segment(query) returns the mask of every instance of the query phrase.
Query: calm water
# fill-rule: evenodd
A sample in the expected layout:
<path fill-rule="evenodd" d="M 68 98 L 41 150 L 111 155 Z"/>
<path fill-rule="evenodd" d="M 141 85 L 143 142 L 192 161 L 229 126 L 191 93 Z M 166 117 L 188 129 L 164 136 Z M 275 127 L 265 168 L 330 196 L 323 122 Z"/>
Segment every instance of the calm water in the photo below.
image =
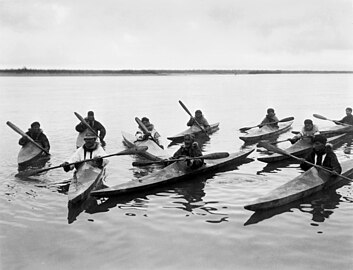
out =
<path fill-rule="evenodd" d="M 26 131 L 32 121 L 39 121 L 51 142 L 51 165 L 58 165 L 74 151 L 76 136 L 75 126 L 78 122 L 74 112 L 85 115 L 88 110 L 95 110 L 96 118 L 107 127 L 107 154 L 123 150 L 121 131 L 134 133 L 137 127 L 133 118 L 147 116 L 165 138 L 183 131 L 189 118 L 177 102 L 181 99 L 191 111 L 201 108 L 209 122 L 220 122 L 220 128 L 203 147 L 204 153 L 223 151 L 235 152 L 245 147 L 239 137 L 238 128 L 258 124 L 263 118 L 268 107 L 274 107 L 279 118 L 294 116 L 293 130 L 299 130 L 304 120 L 316 113 L 331 119 L 339 119 L 344 116 L 346 106 L 353 106 L 353 75 L 310 75 L 191 76 L 61 77 L 0 77 L 1 162 L 0 177 L 1 210 L 0 215 L 0 269 L 125 269 L 351 269 L 353 261 L 353 197 L 352 184 L 317 194 L 304 201 L 258 215 L 244 209 L 245 205 L 301 173 L 298 164 L 285 162 L 271 167 L 255 159 L 264 153 L 259 149 L 250 156 L 249 162 L 229 171 L 144 193 L 105 201 L 88 200 L 80 209 L 68 209 L 67 196 L 63 190 L 45 185 L 70 179 L 72 174 L 59 169 L 28 179 L 16 178 L 19 135 L 4 124 L 9 120 Z M 133 156 L 110 157 L 106 185 L 114 185 L 147 173 L 146 169 L 132 168 Z M 341 162 L 353 157 L 347 149 L 348 138 L 335 150 Z M 312 118 L 320 128 L 332 126 L 331 122 Z M 180 145 L 172 145 L 166 149 L 172 154 Z M 278 138 L 283 139 L 293 136 L 289 131 Z M 288 147 L 289 143 L 281 143 L 282 148 Z"/>

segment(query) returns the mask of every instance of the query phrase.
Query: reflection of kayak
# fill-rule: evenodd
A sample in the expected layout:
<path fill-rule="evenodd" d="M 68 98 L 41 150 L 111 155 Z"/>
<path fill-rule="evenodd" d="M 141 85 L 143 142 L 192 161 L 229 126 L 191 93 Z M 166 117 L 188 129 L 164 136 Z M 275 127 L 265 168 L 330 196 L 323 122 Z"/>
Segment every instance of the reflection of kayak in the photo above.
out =
<path fill-rule="evenodd" d="M 140 141 L 136 141 L 136 137 L 133 135 L 129 133 L 122 131 L 122 134 L 125 145 L 130 148 L 132 147 L 139 146 L 147 146 L 148 148 L 147 150 L 137 154 L 139 155 L 150 160 L 154 161 L 169 158 L 170 156 L 167 151 L 163 149 L 159 146 L 153 141 L 149 139 Z"/>
<path fill-rule="evenodd" d="M 260 128 L 254 129 L 248 132 L 248 134 L 238 137 L 242 140 L 247 143 L 254 143 L 258 141 L 272 138 L 278 135 L 287 131 L 291 128 L 293 121 L 288 121 L 290 122 L 278 123 L 279 128 L 274 128 L 267 125 L 264 126 Z"/>
<path fill-rule="evenodd" d="M 174 136 L 168 137 L 167 138 L 167 139 L 172 140 L 182 140 L 185 134 L 194 134 L 195 136 L 204 134 L 204 133 L 198 126 L 194 125 L 192 126 L 186 130 Z M 210 124 L 210 128 L 207 132 L 208 136 L 209 135 L 219 130 L 219 124 L 221 123 L 216 123 L 211 125 Z"/>
<path fill-rule="evenodd" d="M 215 160 L 207 160 L 204 165 L 200 168 L 193 170 L 188 167 L 184 161 L 178 161 L 171 164 L 156 172 L 150 174 L 137 180 L 133 180 L 112 187 L 94 191 L 90 194 L 97 197 L 108 197 L 120 194 L 140 191 L 141 190 L 145 190 L 175 182 L 180 182 L 187 179 L 191 180 L 196 177 L 208 173 L 215 173 L 227 166 L 234 165 L 239 165 L 243 163 L 246 158 L 254 149 L 233 153 L 229 157 Z"/>
<path fill-rule="evenodd" d="M 84 162 L 74 174 L 74 176 L 70 184 L 68 194 L 68 199 L 69 203 L 76 203 L 85 200 L 89 195 L 91 191 L 102 185 L 103 180 L 105 176 L 105 168 L 101 169 L 93 166 L 88 163 L 90 162 Z"/>
<path fill-rule="evenodd" d="M 323 171 L 319 172 L 314 166 L 312 168 L 288 182 L 280 186 L 272 191 L 266 195 L 258 199 L 252 203 L 243 208 L 254 211 L 267 209 L 281 206 L 302 198 L 310 195 L 321 190 L 326 187 L 337 183 L 344 179 L 340 177 L 334 177 L 327 173 Z M 353 174 L 353 160 L 348 160 L 341 163 L 342 169 L 342 175 L 349 177 Z"/>
<path fill-rule="evenodd" d="M 289 147 L 289 148 L 285 149 L 286 152 L 297 157 L 301 157 L 306 155 L 312 148 L 312 144 L 311 139 L 307 138 L 303 138 L 305 139 L 301 139 Z M 286 155 L 283 155 L 278 153 L 274 153 L 274 154 L 263 157 L 256 158 L 260 161 L 268 163 L 275 162 L 287 159 L 290 159 L 290 157 Z M 341 138 L 346 135 L 341 135 L 333 137 L 327 139 L 327 142 L 333 144 L 339 142 Z"/>

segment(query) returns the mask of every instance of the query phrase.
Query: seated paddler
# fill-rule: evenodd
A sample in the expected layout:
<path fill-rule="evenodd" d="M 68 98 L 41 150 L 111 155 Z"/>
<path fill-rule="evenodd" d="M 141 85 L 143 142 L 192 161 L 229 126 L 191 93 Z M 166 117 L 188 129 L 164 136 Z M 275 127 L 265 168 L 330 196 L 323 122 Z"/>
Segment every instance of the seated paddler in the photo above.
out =
<path fill-rule="evenodd" d="M 49 140 L 48 140 L 47 136 L 43 133 L 43 131 L 40 127 L 40 123 L 38 122 L 33 122 L 31 125 L 31 126 L 26 133 L 26 134 L 42 147 L 49 152 L 50 148 Z M 26 145 L 29 141 L 30 140 L 26 137 L 24 136 L 19 140 L 19 144 L 22 146 Z"/>
<path fill-rule="evenodd" d="M 141 121 L 146 128 L 148 132 L 147 134 L 144 129 L 139 126 L 139 130 L 136 132 L 135 136 L 137 141 L 145 140 L 149 139 L 150 136 L 156 141 L 158 145 L 162 147 L 162 146 L 160 143 L 160 138 L 161 136 L 157 131 L 154 126 L 147 117 L 143 117 L 141 120 Z"/>
<path fill-rule="evenodd" d="M 196 169 L 202 166 L 204 163 L 203 159 L 199 157 L 202 157 L 202 153 L 201 148 L 200 148 L 198 143 L 194 141 L 194 135 L 190 134 L 186 134 L 185 136 L 184 134 L 184 142 L 182 146 L 175 152 L 172 158 L 175 159 L 185 157 L 190 157 L 194 159 L 186 159 L 187 165 L 189 167 L 193 169 Z"/>
<path fill-rule="evenodd" d="M 289 140 L 292 144 L 293 144 L 299 140 L 302 139 L 306 139 L 310 141 L 312 141 L 314 137 L 314 136 L 319 134 L 319 130 L 317 126 L 315 125 L 311 119 L 307 119 L 304 121 L 304 125 L 300 133 L 299 133 Z"/>
<path fill-rule="evenodd" d="M 278 129 L 279 128 L 278 123 L 279 119 L 277 117 L 273 108 L 268 108 L 267 111 L 267 113 L 265 117 L 262 121 L 260 125 L 259 126 L 260 128 L 266 125 L 266 126 L 270 127 L 274 129 Z"/>
<path fill-rule="evenodd" d="M 336 155 L 333 151 L 331 144 L 327 144 L 327 140 L 325 136 L 319 134 L 314 136 L 313 141 L 313 146 L 311 152 L 306 156 L 305 160 L 313 164 L 325 167 L 325 168 L 340 174 L 342 170 L 341 166 L 338 160 Z M 313 166 L 307 163 L 303 160 L 300 165 L 301 168 L 306 171 Z"/>
<path fill-rule="evenodd" d="M 352 109 L 351 107 L 347 107 L 345 111 L 346 112 L 346 116 L 345 116 L 340 120 L 333 121 L 337 124 L 341 124 L 352 125 L 353 127 L 353 120 Z"/>
<path fill-rule="evenodd" d="M 94 159 L 93 161 L 89 161 L 91 165 L 95 167 L 102 168 L 108 164 L 108 160 L 100 157 L 106 155 L 106 153 L 101 145 L 97 140 L 97 136 L 92 132 L 88 131 L 85 135 L 84 140 L 84 145 L 77 149 L 75 153 L 68 160 L 62 164 L 64 171 L 67 172 L 75 168 L 77 169 L 82 163 L 79 162 L 89 159 Z M 71 163 L 77 163 L 78 164 L 72 165 L 68 165 Z"/>
<path fill-rule="evenodd" d="M 191 126 L 190 127 L 194 126 L 198 126 L 198 124 L 202 127 L 207 131 L 210 129 L 210 126 L 207 120 L 204 116 L 201 110 L 197 110 L 195 111 L 195 115 L 194 117 L 190 117 L 189 121 L 187 122 L 187 126 Z"/>

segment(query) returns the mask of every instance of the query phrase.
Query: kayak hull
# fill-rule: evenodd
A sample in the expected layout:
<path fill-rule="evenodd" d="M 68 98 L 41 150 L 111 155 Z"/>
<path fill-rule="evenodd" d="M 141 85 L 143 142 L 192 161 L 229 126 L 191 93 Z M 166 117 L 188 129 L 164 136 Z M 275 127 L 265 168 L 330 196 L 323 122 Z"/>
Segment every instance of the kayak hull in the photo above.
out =
<path fill-rule="evenodd" d="M 200 168 L 193 170 L 186 166 L 186 162 L 181 161 L 175 162 L 168 166 L 158 171 L 137 180 L 133 180 L 112 187 L 94 191 L 91 195 L 98 197 L 108 197 L 120 195 L 128 193 L 137 192 L 154 188 L 177 182 L 180 182 L 193 177 L 216 172 L 227 166 L 234 165 L 238 165 L 242 164 L 249 154 L 255 150 L 251 149 L 252 150 L 243 151 L 236 153 L 232 153 L 229 157 L 215 160 L 209 160 L 205 161 L 205 165 Z"/>
<path fill-rule="evenodd" d="M 343 178 L 338 176 L 333 176 L 328 173 L 324 171 L 318 171 L 314 166 L 312 168 L 288 182 L 280 186 L 272 191 L 266 195 L 258 199 L 252 203 L 243 207 L 248 210 L 255 211 L 264 210 L 282 206 L 297 200 L 301 199 L 319 191 L 330 186 L 334 185 L 343 180 Z M 353 175 L 353 160 L 349 160 L 341 163 L 342 169 L 342 175 L 349 177 Z"/>
<path fill-rule="evenodd" d="M 19 152 L 17 160 L 19 168 L 25 168 L 29 166 L 34 166 L 38 167 L 43 166 L 50 159 L 50 155 L 45 154 L 44 152 L 33 144 L 29 142 L 23 146 L 22 147 Z"/>
<path fill-rule="evenodd" d="M 177 140 L 183 140 L 184 136 L 187 134 L 194 134 L 195 136 L 204 135 L 206 134 L 197 126 L 195 125 L 178 134 L 174 136 L 167 137 L 167 139 L 174 141 Z M 219 130 L 219 124 L 220 124 L 219 122 L 211 125 L 209 131 L 207 131 L 208 136 L 209 135 Z"/>
<path fill-rule="evenodd" d="M 279 128 L 277 129 L 268 126 L 264 126 L 261 128 L 255 129 L 248 132 L 248 134 L 238 137 L 242 140 L 247 143 L 255 143 L 261 140 L 264 140 L 272 138 L 287 131 L 292 128 L 291 127 L 293 121 L 283 123 L 279 123 Z"/>
<path fill-rule="evenodd" d="M 78 203 L 87 199 L 91 191 L 101 186 L 105 177 L 105 168 L 99 168 L 92 166 L 89 162 L 85 162 L 74 174 L 74 176 L 70 184 L 68 194 L 68 200 L 69 204 L 73 204 Z"/>
<path fill-rule="evenodd" d="M 147 140 L 140 141 L 136 141 L 136 139 L 133 135 L 123 131 L 122 133 L 123 139 L 124 144 L 129 148 L 134 147 L 140 147 L 147 146 L 148 148 L 147 150 L 137 154 L 149 160 L 156 161 L 169 158 L 170 156 L 167 151 L 163 149 L 159 146 L 153 141 L 149 139 Z"/>
<path fill-rule="evenodd" d="M 353 133 L 353 126 L 337 125 L 335 126 L 328 128 L 330 129 L 322 130 L 321 129 L 320 134 L 325 135 L 323 136 L 327 137 L 335 136 L 339 134 L 349 133 Z"/>
<path fill-rule="evenodd" d="M 288 153 L 294 156 L 298 157 L 302 157 L 309 153 L 312 148 L 312 144 L 311 140 L 307 139 L 301 139 L 285 150 Z M 272 163 L 292 158 L 288 156 L 276 153 L 273 154 L 264 157 L 260 157 L 256 159 L 258 160 L 267 163 Z M 345 135 L 341 135 L 329 138 L 328 138 L 327 142 L 333 144 L 335 144 L 341 140 L 341 138 Z"/>

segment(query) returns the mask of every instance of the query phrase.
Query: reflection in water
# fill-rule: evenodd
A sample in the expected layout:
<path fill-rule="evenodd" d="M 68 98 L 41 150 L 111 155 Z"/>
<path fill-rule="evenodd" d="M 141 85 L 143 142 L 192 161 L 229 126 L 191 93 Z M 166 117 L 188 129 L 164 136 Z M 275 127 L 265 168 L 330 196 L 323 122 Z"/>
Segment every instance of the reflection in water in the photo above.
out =
<path fill-rule="evenodd" d="M 78 215 L 84 211 L 88 212 L 89 209 L 96 206 L 97 204 L 97 200 L 94 198 L 90 196 L 87 199 L 81 202 L 75 204 L 69 203 L 68 204 L 68 222 L 69 224 L 73 223 L 76 219 Z"/>
<path fill-rule="evenodd" d="M 297 166 L 297 164 L 299 168 L 299 161 L 298 161 L 294 159 L 285 159 L 287 160 L 277 161 L 279 162 L 267 163 L 267 164 L 262 170 L 257 172 L 257 175 L 260 175 L 264 173 L 271 173 L 281 171 L 281 169 L 288 168 L 290 167 L 295 168 L 292 166 Z"/>
<path fill-rule="evenodd" d="M 335 191 L 341 187 L 350 183 L 348 180 L 342 180 L 342 181 L 333 186 L 328 189 L 320 191 L 312 195 L 307 197 L 282 206 L 267 210 L 257 211 L 246 221 L 244 225 L 248 225 L 255 224 L 262 221 L 273 217 L 280 214 L 287 212 L 293 212 L 293 210 L 297 209 L 301 212 L 311 214 L 314 222 L 322 223 L 333 213 L 335 208 L 338 208 L 339 202 L 343 200 L 347 200 Z"/>

